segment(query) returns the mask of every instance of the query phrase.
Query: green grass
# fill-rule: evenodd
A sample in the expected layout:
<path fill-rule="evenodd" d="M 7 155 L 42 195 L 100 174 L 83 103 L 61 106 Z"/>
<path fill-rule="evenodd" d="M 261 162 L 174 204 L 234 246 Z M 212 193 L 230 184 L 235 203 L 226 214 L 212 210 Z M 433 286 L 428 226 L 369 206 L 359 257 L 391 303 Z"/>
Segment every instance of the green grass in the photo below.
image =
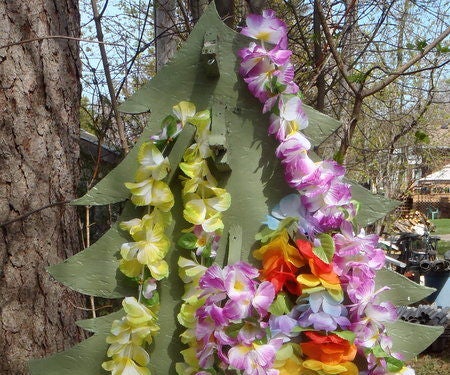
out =
<path fill-rule="evenodd" d="M 435 226 L 435 231 L 431 233 L 433 234 L 431 235 L 437 235 L 437 236 L 446 234 L 450 234 L 450 219 L 434 219 L 436 220 L 431 220 L 432 222 Z M 438 245 L 438 253 L 442 255 L 447 251 L 450 250 L 450 241 L 439 240 Z"/>
<path fill-rule="evenodd" d="M 429 353 L 420 355 L 416 360 L 411 362 L 410 364 L 415 370 L 417 375 L 437 375 L 450 374 L 450 345 L 447 345 L 447 349 L 442 352 L 438 353 Z"/>
<path fill-rule="evenodd" d="M 428 353 L 422 354 L 414 361 L 412 361 L 411 365 L 415 370 L 417 375 L 437 375 L 450 374 L 450 346 L 447 341 L 447 347 L 443 352 L 437 353 Z M 431 221 L 436 227 L 436 231 L 431 234 L 436 235 L 450 234 L 450 219 L 436 219 Z M 441 241 L 438 242 L 438 252 L 443 255 L 448 250 L 450 250 L 450 241 Z"/>
<path fill-rule="evenodd" d="M 430 221 L 435 225 L 436 229 L 433 233 L 435 235 L 450 234 L 450 219 L 436 219 Z"/>

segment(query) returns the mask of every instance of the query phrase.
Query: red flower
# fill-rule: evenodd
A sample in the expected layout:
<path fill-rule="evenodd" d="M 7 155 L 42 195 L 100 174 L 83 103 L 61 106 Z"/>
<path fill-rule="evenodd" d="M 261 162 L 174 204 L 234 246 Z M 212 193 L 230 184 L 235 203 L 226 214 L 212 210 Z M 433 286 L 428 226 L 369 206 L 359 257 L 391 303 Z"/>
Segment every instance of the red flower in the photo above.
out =
<path fill-rule="evenodd" d="M 333 270 L 332 264 L 326 263 L 316 256 L 313 252 L 313 247 L 311 242 L 305 239 L 297 239 L 296 241 L 297 247 L 302 255 L 306 259 L 311 270 L 312 274 L 322 279 L 331 284 L 340 284 L 340 280 Z"/>
<path fill-rule="evenodd" d="M 306 331 L 305 334 L 311 341 L 305 342 L 300 344 L 303 354 L 310 358 L 324 363 L 333 365 L 348 361 L 353 361 L 356 355 L 357 350 L 355 345 L 344 339 L 334 334 L 324 335 L 314 331 Z"/>

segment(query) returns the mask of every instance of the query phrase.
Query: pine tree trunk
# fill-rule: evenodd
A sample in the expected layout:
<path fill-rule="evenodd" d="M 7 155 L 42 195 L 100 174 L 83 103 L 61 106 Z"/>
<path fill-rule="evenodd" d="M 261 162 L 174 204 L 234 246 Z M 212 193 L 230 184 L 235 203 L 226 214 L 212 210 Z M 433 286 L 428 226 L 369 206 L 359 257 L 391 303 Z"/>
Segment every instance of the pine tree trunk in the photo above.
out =
<path fill-rule="evenodd" d="M 28 42 L 0 49 L 0 223 L 7 223 L 0 228 L 0 375 L 27 375 L 27 359 L 41 357 L 68 348 L 81 338 L 82 334 L 73 323 L 84 316 L 75 306 L 83 306 L 84 298 L 57 283 L 46 273 L 46 267 L 59 262 L 71 255 L 79 249 L 76 210 L 66 204 L 55 205 L 13 222 L 15 218 L 52 203 L 69 200 L 74 197 L 78 175 L 79 137 L 80 65 L 77 42 L 60 38 Z M 0 0 L 0 46 L 49 35 L 79 36 L 80 31 L 78 4 L 76 0 L 59 1 L 41 0 L 30 1 L 16 0 Z"/>

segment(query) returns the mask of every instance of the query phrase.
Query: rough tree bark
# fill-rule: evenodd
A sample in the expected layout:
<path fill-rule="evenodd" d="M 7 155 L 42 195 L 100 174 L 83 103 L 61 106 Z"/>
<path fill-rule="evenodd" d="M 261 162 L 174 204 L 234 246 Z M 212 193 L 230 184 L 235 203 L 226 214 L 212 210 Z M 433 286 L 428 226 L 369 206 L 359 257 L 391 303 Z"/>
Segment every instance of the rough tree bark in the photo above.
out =
<path fill-rule="evenodd" d="M 4 375 L 19 375 L 27 373 L 27 360 L 66 349 L 80 339 L 83 334 L 73 323 L 85 315 L 74 306 L 83 306 L 84 298 L 60 285 L 47 274 L 45 269 L 48 265 L 58 263 L 79 250 L 76 209 L 65 204 L 55 205 L 13 222 L 24 214 L 55 202 L 66 201 L 74 197 L 78 172 L 78 155 L 80 84 L 80 65 L 77 42 L 62 38 L 42 40 L 18 44 L 5 48 L 1 47 L 18 41 L 53 35 L 79 37 L 79 3 L 75 0 L 58 1 L 46 0 L 27 1 L 17 0 L 0 0 L 0 222 L 0 315 L 0 373 Z"/>
<path fill-rule="evenodd" d="M 177 40 L 175 36 L 176 31 L 175 26 L 175 20 L 176 0 L 155 0 L 154 4 L 154 8 L 156 47 L 156 71 L 159 72 L 162 67 L 173 57 L 176 51 L 177 44 Z"/>

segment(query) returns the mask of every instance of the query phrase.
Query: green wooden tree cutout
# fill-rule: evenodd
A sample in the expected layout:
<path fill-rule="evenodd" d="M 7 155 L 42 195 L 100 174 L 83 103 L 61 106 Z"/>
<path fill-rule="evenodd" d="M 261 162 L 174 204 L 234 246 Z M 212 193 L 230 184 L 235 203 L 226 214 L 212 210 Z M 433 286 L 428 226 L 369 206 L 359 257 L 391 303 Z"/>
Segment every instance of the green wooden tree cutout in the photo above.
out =
<path fill-rule="evenodd" d="M 84 196 L 72 202 L 76 205 L 103 205 L 127 200 L 130 195 L 123 183 L 133 181 L 137 165 L 137 153 L 140 145 L 159 130 L 163 118 L 172 112 L 172 106 L 181 101 L 194 102 L 198 110 L 212 109 L 212 143 L 222 147 L 220 156 L 216 160 L 216 166 L 221 175 L 219 184 L 225 187 L 232 196 L 232 205 L 223 217 L 225 227 L 217 262 L 225 262 L 228 230 L 236 237 L 230 242 L 231 258 L 251 261 L 250 254 L 255 245 L 254 238 L 268 212 L 280 199 L 292 191 L 284 182 L 282 169 L 274 155 L 276 143 L 267 133 L 268 117 L 261 114 L 261 106 L 248 92 L 244 82 L 239 77 L 236 52 L 250 42 L 247 38 L 233 31 L 222 23 L 212 3 L 208 8 L 175 58 L 154 78 L 121 106 L 122 112 L 133 113 L 150 112 L 148 125 L 134 148 L 119 165 Z M 136 294 L 137 286 L 118 271 L 118 255 L 121 244 L 128 241 L 128 235 L 115 225 L 93 245 L 62 263 L 49 268 L 49 272 L 58 280 L 69 287 L 87 295 L 109 298 L 121 298 Z M 104 317 L 80 322 L 80 326 L 95 333 L 92 337 L 69 350 L 44 359 L 30 361 L 30 370 L 33 375 L 96 375 L 106 373 L 100 366 L 106 358 L 107 345 L 105 341 L 111 323 L 121 312 Z M 182 346 L 178 338 L 180 331 L 176 318 L 183 291 L 183 285 L 177 274 L 177 260 L 181 252 L 173 245 L 167 259 L 171 271 L 170 276 L 162 281 L 160 287 L 161 312 L 159 320 L 160 332 L 152 349 L 150 369 L 154 375 L 175 373 L 174 363 L 182 360 L 180 353 Z M 354 183 L 351 194 L 361 203 L 358 224 L 366 225 L 384 216 L 395 207 L 398 203 L 376 196 Z M 339 122 L 306 106 L 310 126 L 304 131 L 314 145 L 319 145 L 339 127 Z M 171 228 L 173 244 L 186 224 L 183 218 L 178 171 L 174 168 L 167 179 L 175 196 L 175 205 L 172 211 L 174 223 Z M 169 156 L 172 166 L 178 166 L 185 149 L 192 141 L 194 129 L 186 126 L 176 140 Z M 139 208 L 127 203 L 119 221 L 141 216 Z M 424 296 L 420 287 L 408 289 L 411 296 Z M 426 339 L 429 344 L 439 335 L 434 330 Z M 390 276 L 384 275 L 381 283 L 390 283 Z M 406 282 L 401 278 L 394 275 L 395 283 Z M 242 249 L 242 253 L 236 253 L 236 249 Z M 418 353 L 412 348 L 409 352 Z"/>

